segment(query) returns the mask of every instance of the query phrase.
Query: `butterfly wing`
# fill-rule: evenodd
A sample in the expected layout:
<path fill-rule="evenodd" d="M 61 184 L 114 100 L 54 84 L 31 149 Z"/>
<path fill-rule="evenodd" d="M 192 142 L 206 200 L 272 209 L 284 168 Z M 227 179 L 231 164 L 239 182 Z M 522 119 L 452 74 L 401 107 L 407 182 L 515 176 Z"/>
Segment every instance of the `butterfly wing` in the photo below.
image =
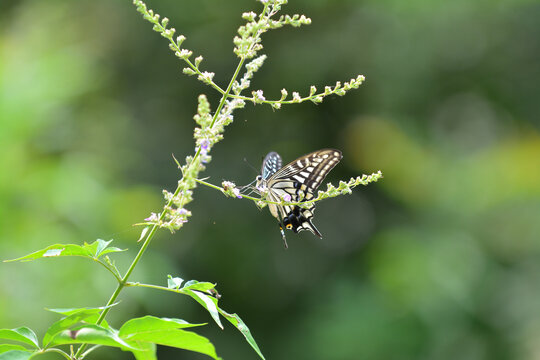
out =
<path fill-rule="evenodd" d="M 262 177 L 264 180 L 268 179 L 271 175 L 275 174 L 282 166 L 282 160 L 280 156 L 277 152 L 271 152 L 266 155 L 266 156 L 263 161 L 261 172 Z"/>
<path fill-rule="evenodd" d="M 304 200 L 311 200 L 314 196 L 315 192 L 327 175 L 332 169 L 341 159 L 342 155 L 339 150 L 331 149 L 323 149 L 303 156 L 295 160 L 281 168 L 268 178 L 267 185 L 269 190 L 268 195 L 269 200 L 279 202 L 289 195 L 292 202 L 298 202 Z M 312 223 L 313 214 L 315 206 L 314 205 L 308 208 L 300 208 L 299 206 L 279 205 L 270 204 L 269 207 L 271 212 L 287 229 L 291 229 L 296 233 L 303 230 L 308 230 L 317 236 L 322 237 L 320 233 Z"/>

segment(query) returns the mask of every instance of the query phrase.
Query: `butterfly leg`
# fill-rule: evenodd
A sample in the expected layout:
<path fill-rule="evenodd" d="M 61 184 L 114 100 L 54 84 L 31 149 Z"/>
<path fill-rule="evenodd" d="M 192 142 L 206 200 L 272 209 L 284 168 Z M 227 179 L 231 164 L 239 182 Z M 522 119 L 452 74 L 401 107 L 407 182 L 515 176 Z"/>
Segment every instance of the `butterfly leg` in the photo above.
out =
<path fill-rule="evenodd" d="M 282 240 L 283 238 L 285 248 L 288 249 L 288 246 L 285 234 L 282 226 L 281 223 L 278 223 L 279 227 L 282 237 Z"/>

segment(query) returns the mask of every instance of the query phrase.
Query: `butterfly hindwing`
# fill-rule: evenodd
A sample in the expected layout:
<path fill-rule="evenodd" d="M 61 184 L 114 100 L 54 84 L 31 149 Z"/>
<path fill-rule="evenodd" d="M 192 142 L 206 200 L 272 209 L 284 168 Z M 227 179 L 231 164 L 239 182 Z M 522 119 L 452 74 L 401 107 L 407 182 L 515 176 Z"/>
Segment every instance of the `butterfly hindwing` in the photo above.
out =
<path fill-rule="evenodd" d="M 267 179 L 272 175 L 278 171 L 282 166 L 282 160 L 280 156 L 277 152 L 269 152 L 271 153 L 267 154 L 263 161 L 262 169 L 261 170 L 261 174 L 263 179 Z"/>

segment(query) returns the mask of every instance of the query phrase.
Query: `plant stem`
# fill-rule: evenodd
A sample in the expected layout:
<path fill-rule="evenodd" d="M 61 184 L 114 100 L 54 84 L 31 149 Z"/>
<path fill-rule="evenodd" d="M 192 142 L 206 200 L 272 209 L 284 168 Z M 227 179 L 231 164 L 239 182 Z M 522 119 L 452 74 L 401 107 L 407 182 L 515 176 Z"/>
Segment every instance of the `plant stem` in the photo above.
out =
<path fill-rule="evenodd" d="M 69 360 L 71 360 L 71 357 L 65 352 L 59 349 L 55 348 L 50 348 L 39 352 L 43 353 L 47 353 L 54 352 L 60 354 L 64 357 Z"/>
<path fill-rule="evenodd" d="M 137 264 L 148 247 L 159 227 L 158 224 L 164 219 L 166 212 L 162 211 L 158 220 L 146 237 L 145 241 L 123 277 L 119 282 L 115 290 L 107 302 L 106 307 L 101 313 L 96 322 L 96 325 L 100 325 L 103 321 L 108 313 L 112 304 L 115 302 L 123 288 L 125 287 L 130 275 L 131 275 Z M 243 65 L 245 59 L 242 57 L 240 60 L 238 65 L 225 92 L 222 97 L 218 107 L 213 117 L 210 128 L 214 125 L 220 112 L 225 104 L 227 98 L 228 98 L 234 82 L 236 79 Z M 86 348 L 88 344 L 82 344 L 77 351 L 75 355 L 75 359 L 79 359 L 81 355 Z M 173 195 L 165 207 L 169 207 L 172 205 L 173 199 L 177 196 L 180 191 L 180 186 L 177 187 Z M 195 161 L 200 155 L 201 151 L 201 147 L 199 147 L 190 165 L 195 163 Z"/>
<path fill-rule="evenodd" d="M 120 274 L 118 274 L 105 263 L 104 263 L 98 259 L 99 260 L 95 260 L 96 262 L 100 264 L 112 274 L 116 279 L 119 283 L 121 281 Z"/>
<path fill-rule="evenodd" d="M 224 94 L 223 94 L 219 104 L 218 107 L 215 112 L 211 123 L 209 127 L 212 128 L 216 121 L 218 116 L 224 105 L 227 98 L 231 96 L 232 95 L 229 95 L 233 85 L 242 67 L 245 60 L 245 59 L 246 58 L 242 57 L 239 62 L 234 74 Z M 200 147 L 197 153 L 197 155 L 200 151 Z"/>
<path fill-rule="evenodd" d="M 284 205 L 299 205 L 310 204 L 317 199 L 311 200 L 308 202 L 277 202 L 268 200 L 264 198 L 257 198 L 242 194 L 242 198 L 247 198 L 245 199 L 251 200 L 255 202 L 261 201 L 267 204 Z M 201 184 L 215 189 L 220 191 L 224 194 L 223 188 L 199 179 L 195 179 L 196 182 L 201 183 Z"/>
<path fill-rule="evenodd" d="M 102 323 L 109 311 L 111 305 L 115 302 L 123 288 L 125 287 L 130 276 L 137 264 L 148 247 L 156 232 L 161 222 L 165 216 L 166 212 L 164 209 L 160 215 L 159 220 L 153 226 L 151 230 L 147 235 L 142 246 L 123 277 L 118 281 L 118 285 L 107 303 L 106 307 L 101 313 L 95 324 L 99 325 Z M 211 123 L 209 127 L 212 128 L 218 117 L 226 102 L 227 98 L 231 97 L 230 93 L 234 83 L 245 61 L 245 57 L 242 56 L 231 79 L 225 92 L 217 86 L 212 86 L 217 89 L 222 95 L 220 102 L 215 112 Z M 174 198 L 177 196 L 180 191 L 180 183 L 183 178 L 183 176 L 173 195 L 167 204 L 166 208 L 171 206 Z M 87 344 L 82 344 L 77 351 L 74 358 L 79 359 L 87 346 Z M 199 146 L 195 155 L 190 164 L 191 167 L 200 155 L 202 150 L 202 146 Z M 265 14 L 268 8 L 268 3 L 266 3 L 262 12 L 261 15 Z M 256 36 L 256 37 L 260 37 L 261 33 L 260 29 Z M 193 68 L 195 66 L 188 61 L 189 65 Z M 173 42 L 172 42 L 176 47 L 179 52 L 178 46 Z M 157 23 L 157 25 L 161 27 L 161 24 Z M 253 48 L 255 42 L 252 45 Z"/>
<path fill-rule="evenodd" d="M 167 291 L 177 293 L 183 293 L 180 289 L 170 288 L 156 285 L 140 283 L 133 283 L 130 282 L 126 283 L 126 286 L 139 287 L 151 288 L 152 289 Z"/>

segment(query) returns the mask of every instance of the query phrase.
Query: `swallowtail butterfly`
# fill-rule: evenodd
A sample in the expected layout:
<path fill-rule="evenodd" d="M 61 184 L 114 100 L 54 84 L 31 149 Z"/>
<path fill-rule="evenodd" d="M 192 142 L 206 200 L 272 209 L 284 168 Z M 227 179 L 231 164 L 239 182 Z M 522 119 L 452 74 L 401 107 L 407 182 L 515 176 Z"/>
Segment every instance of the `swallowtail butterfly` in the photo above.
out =
<path fill-rule="evenodd" d="M 339 150 L 331 149 L 322 149 L 303 156 L 282 167 L 282 160 L 279 154 L 275 152 L 268 153 L 263 161 L 261 173 L 256 179 L 256 188 L 261 195 L 274 202 L 279 202 L 283 200 L 291 202 L 297 202 L 310 200 L 315 197 L 315 192 L 327 175 L 342 158 L 342 154 Z M 302 208 L 296 205 L 287 205 L 267 204 L 271 213 L 278 220 L 282 236 L 286 248 L 287 244 L 283 228 L 292 230 L 296 233 L 303 230 L 308 230 L 318 237 L 322 238 L 321 234 L 313 224 L 312 221 L 315 205 L 308 208 Z"/>

